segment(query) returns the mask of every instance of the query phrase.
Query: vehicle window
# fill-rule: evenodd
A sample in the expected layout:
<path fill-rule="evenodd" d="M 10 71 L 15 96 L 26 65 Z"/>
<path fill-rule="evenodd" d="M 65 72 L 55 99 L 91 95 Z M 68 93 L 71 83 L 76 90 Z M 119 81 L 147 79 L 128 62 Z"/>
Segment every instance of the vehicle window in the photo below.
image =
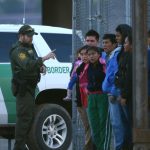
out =
<path fill-rule="evenodd" d="M 56 49 L 55 53 L 57 57 L 57 59 L 61 62 L 69 62 L 71 61 L 72 47 L 72 35 L 68 34 L 59 34 L 45 33 L 41 33 L 41 34 L 49 46 L 51 50 Z"/>
<path fill-rule="evenodd" d="M 17 40 L 18 38 L 17 37 L 17 33 L 12 33 L 6 32 L 8 33 L 4 32 L 0 32 L 0 62 L 9 62 L 10 61 L 9 56 L 9 52 L 12 46 Z"/>

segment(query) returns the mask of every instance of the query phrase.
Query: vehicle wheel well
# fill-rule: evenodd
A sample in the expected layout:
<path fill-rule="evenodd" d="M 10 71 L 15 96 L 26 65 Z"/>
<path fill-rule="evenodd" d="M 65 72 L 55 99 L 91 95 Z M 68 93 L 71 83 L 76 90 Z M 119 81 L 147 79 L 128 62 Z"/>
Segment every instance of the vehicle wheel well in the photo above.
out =
<path fill-rule="evenodd" d="M 7 139 L 14 139 L 15 135 L 15 125 L 5 125 L 3 126 L 4 125 L 0 126 L 0 136 Z"/>
<path fill-rule="evenodd" d="M 71 114 L 72 111 L 71 102 L 66 102 L 62 100 L 66 95 L 67 92 L 66 89 L 47 89 L 49 90 L 45 90 L 39 93 L 36 98 L 36 104 L 39 105 L 47 103 L 57 104 L 63 107 L 69 112 L 69 113 L 71 117 L 72 112 Z"/>

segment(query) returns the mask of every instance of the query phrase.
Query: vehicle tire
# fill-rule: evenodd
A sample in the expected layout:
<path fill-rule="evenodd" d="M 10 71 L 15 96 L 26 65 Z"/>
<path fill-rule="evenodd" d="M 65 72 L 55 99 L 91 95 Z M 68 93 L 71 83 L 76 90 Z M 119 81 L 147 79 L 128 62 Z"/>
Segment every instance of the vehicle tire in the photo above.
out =
<path fill-rule="evenodd" d="M 43 104 L 45 105 L 38 106 L 37 111 L 31 131 L 30 130 L 28 145 L 29 149 L 34 150 L 67 150 L 70 145 L 72 137 L 72 128 L 70 115 L 68 113 L 64 108 L 58 105 L 54 104 Z"/>

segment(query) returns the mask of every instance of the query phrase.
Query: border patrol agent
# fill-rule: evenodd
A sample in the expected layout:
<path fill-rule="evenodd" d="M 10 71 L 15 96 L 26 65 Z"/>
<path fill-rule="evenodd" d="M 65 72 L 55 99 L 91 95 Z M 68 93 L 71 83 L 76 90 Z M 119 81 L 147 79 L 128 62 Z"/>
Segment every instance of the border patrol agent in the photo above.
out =
<path fill-rule="evenodd" d="M 34 118 L 35 100 L 35 89 L 40 79 L 40 73 L 44 73 L 46 69 L 44 65 L 43 64 L 44 61 L 49 59 L 51 58 L 55 59 L 55 54 L 51 52 L 46 55 L 47 56 L 41 57 L 37 57 L 34 47 L 32 43 L 33 37 L 33 35 L 37 35 L 37 34 L 31 26 L 27 25 L 23 25 L 19 30 L 18 35 L 19 33 L 19 39 L 17 43 L 13 46 L 10 52 L 10 56 L 12 72 L 12 91 L 14 96 L 16 96 L 16 112 L 17 116 L 15 134 L 15 141 L 14 150 L 25 150 L 27 149 L 26 144 L 26 142 L 31 125 L 32 127 L 32 122 Z"/>

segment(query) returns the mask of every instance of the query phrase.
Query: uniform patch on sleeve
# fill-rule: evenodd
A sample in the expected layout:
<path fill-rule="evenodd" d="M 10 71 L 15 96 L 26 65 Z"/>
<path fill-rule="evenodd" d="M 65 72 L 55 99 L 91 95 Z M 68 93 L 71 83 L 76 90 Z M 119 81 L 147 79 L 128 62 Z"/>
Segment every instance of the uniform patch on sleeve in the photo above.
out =
<path fill-rule="evenodd" d="M 26 58 L 26 54 L 22 52 L 20 53 L 18 54 L 20 55 L 18 55 L 21 60 L 27 59 Z"/>

